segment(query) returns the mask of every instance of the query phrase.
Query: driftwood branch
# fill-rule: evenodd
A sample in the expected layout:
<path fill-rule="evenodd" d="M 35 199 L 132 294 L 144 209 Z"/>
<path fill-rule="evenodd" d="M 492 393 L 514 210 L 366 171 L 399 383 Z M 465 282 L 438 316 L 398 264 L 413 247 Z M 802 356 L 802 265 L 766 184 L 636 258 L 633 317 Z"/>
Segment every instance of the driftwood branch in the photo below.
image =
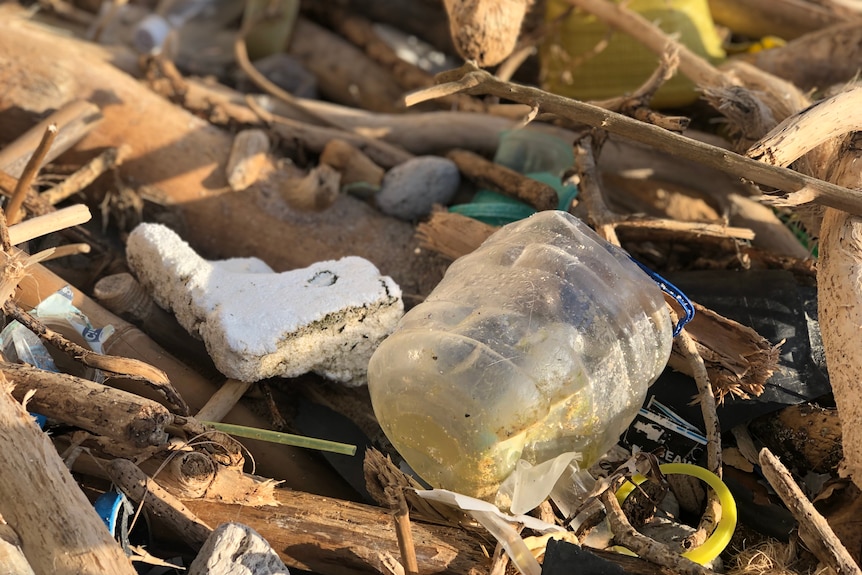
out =
<path fill-rule="evenodd" d="M 65 466 L 47 435 L 36 426 L 31 416 L 10 394 L 11 384 L 0 375 L 0 446 L 3 456 L 0 468 L 3 478 L 3 495 L 0 499 L 0 515 L 20 536 L 24 553 L 35 573 L 115 573 L 119 575 L 132 575 L 136 572 L 120 547 L 111 537 L 101 520 Z"/>
<path fill-rule="evenodd" d="M 832 97 L 818 102 L 796 114 L 787 118 L 748 150 L 746 156 L 771 165 L 787 166 L 806 153 L 824 142 L 844 135 L 848 133 L 862 130 L 862 87 L 842 92 Z"/>
<path fill-rule="evenodd" d="M 20 364 L 0 363 L 0 371 L 17 384 L 12 396 L 22 401 L 31 391 L 35 391 L 28 404 L 35 412 L 132 446 L 139 449 L 150 446 L 164 445 L 168 437 L 164 428 L 172 422 L 171 414 L 161 404 L 87 380 L 67 374 L 51 372 Z"/>
<path fill-rule="evenodd" d="M 857 423 L 862 415 L 859 376 L 862 371 L 862 359 L 858 352 L 862 327 L 862 218 L 834 209 L 826 209 L 821 225 L 818 282 L 818 310 L 829 374 L 841 420 L 844 454 L 850 474 L 857 486 L 862 485 L 862 434 Z M 862 153 L 858 132 L 842 139 L 834 137 L 845 132 L 843 116 L 848 116 L 847 129 L 854 130 L 859 121 L 856 110 L 862 102 L 862 90 L 854 89 L 823 101 L 789 118 L 752 148 L 755 154 L 773 158 L 782 163 L 792 162 L 824 142 L 829 142 L 835 153 L 826 157 L 819 166 L 804 165 L 805 169 L 819 169 L 820 175 L 838 183 L 855 187 L 862 186 Z M 792 143 L 787 141 L 787 134 L 793 133 Z"/>
<path fill-rule="evenodd" d="M 386 556 L 399 557 L 400 552 L 392 516 L 386 509 L 311 495 L 306 493 L 280 490 L 275 492 L 279 503 L 278 507 L 259 507 L 222 504 L 210 501 L 188 500 L 183 503 L 198 517 L 209 524 L 216 525 L 240 514 L 244 523 L 258 531 L 278 552 L 281 558 L 289 567 L 336 575 L 353 575 L 378 571 L 386 574 Z M 490 563 L 474 535 L 459 528 L 434 526 L 413 521 L 411 527 L 419 574 L 442 573 L 465 575 L 485 575 Z M 327 537 L 320 537 L 318 533 L 327 533 Z"/>
<path fill-rule="evenodd" d="M 198 547 L 203 544 L 212 531 L 210 527 L 199 519 L 190 511 L 175 497 L 152 480 L 131 461 L 119 458 L 111 461 L 107 467 L 108 472 L 115 485 L 133 501 L 143 504 L 156 516 L 165 521 L 188 543 L 194 547 Z"/>

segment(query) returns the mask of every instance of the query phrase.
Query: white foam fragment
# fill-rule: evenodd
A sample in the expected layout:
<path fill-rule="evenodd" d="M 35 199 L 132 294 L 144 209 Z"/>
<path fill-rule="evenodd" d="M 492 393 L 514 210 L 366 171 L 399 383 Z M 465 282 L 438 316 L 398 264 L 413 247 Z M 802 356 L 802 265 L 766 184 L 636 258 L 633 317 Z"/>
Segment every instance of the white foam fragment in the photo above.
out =
<path fill-rule="evenodd" d="M 293 377 L 312 371 L 332 379 L 353 385 L 364 385 L 368 360 L 379 342 L 392 331 L 403 313 L 400 287 L 390 278 L 382 275 L 372 263 L 360 257 L 346 257 L 336 261 L 319 262 L 303 269 L 277 273 L 258 258 L 239 258 L 217 261 L 204 260 L 173 231 L 161 224 L 141 224 L 130 234 L 127 245 L 127 258 L 130 266 L 160 306 L 174 313 L 184 329 L 203 340 L 216 366 L 224 375 L 243 381 L 257 381 L 271 376 Z"/>

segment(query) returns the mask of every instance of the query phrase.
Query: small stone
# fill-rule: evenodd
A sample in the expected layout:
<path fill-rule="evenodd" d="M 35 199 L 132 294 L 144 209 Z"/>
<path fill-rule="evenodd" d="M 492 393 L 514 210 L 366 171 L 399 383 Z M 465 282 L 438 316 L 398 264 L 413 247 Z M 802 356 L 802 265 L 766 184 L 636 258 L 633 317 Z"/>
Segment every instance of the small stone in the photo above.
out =
<path fill-rule="evenodd" d="M 188 575 L 289 575 L 289 570 L 264 538 L 252 528 L 238 523 L 226 523 L 221 525 L 209 536 L 195 559 L 189 567 Z"/>
<path fill-rule="evenodd" d="M 455 163 L 447 159 L 435 156 L 420 156 L 407 161 L 389 170 L 383 180 L 381 189 L 376 197 L 377 205 L 382 212 L 404 220 L 416 220 L 429 214 L 434 204 L 446 204 L 451 201 L 458 189 L 460 182 L 460 173 Z"/>

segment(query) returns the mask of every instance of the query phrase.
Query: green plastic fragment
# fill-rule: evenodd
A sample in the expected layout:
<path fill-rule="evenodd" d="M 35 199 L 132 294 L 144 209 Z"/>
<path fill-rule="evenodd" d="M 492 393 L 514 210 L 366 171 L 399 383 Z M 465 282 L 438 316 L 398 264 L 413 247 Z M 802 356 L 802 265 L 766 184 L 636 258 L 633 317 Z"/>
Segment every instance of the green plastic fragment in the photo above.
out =
<path fill-rule="evenodd" d="M 327 440 L 279 432 L 275 431 L 210 421 L 201 421 L 201 423 L 228 434 L 246 438 L 299 447 L 347 455 L 355 455 L 357 446 Z"/>

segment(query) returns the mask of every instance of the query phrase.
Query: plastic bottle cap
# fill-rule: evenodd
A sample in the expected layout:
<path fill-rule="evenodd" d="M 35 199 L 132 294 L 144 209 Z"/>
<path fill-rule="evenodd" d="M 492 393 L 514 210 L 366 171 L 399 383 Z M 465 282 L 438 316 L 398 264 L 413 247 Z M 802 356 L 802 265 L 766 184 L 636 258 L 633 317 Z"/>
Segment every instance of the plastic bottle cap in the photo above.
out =
<path fill-rule="evenodd" d="M 705 482 L 715 491 L 718 496 L 721 507 L 721 519 L 709 538 L 701 545 L 682 554 L 682 556 L 702 565 L 706 565 L 715 559 L 729 543 L 735 529 L 737 521 L 737 510 L 735 501 L 727 487 L 718 476 L 702 467 L 685 463 L 669 463 L 660 466 L 661 471 L 666 474 L 679 474 L 693 476 Z M 635 475 L 615 493 L 618 500 L 621 504 L 637 486 L 647 479 L 642 475 Z"/>
<path fill-rule="evenodd" d="M 146 54 L 153 54 L 159 52 L 167 37 L 170 32 L 171 28 L 170 24 L 163 18 L 156 14 L 150 14 L 139 22 L 134 32 L 134 44 L 135 48 L 139 53 Z"/>

